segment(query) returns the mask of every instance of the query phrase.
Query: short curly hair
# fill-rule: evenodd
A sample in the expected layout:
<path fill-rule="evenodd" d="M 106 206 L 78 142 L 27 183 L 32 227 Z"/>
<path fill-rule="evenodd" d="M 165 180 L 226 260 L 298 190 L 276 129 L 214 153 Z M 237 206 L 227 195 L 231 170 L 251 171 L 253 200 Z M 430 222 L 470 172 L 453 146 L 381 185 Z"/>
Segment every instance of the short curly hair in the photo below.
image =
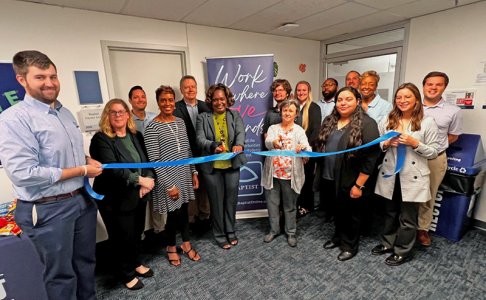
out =
<path fill-rule="evenodd" d="M 277 79 L 275 80 L 274 80 L 270 88 L 271 92 L 273 93 L 278 86 L 282 86 L 287 93 L 287 98 L 289 98 L 291 94 L 292 90 L 292 88 L 288 80 L 284 79 Z"/>
<path fill-rule="evenodd" d="M 208 89 L 206 93 L 206 97 L 205 101 L 212 112 L 213 108 L 212 107 L 212 101 L 214 94 L 217 90 L 221 90 L 224 93 L 227 100 L 227 106 L 230 107 L 234 105 L 235 101 L 234 96 L 229 87 L 221 83 L 211 85 Z"/>

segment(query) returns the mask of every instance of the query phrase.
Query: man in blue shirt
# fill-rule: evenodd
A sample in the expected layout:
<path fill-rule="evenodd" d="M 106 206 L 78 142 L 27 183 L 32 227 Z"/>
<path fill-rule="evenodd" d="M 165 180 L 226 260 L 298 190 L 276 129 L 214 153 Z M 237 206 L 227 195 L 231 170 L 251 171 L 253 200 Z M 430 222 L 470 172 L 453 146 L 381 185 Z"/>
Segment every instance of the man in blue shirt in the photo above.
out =
<path fill-rule="evenodd" d="M 145 110 L 147 105 L 146 94 L 142 87 L 137 85 L 132 87 L 129 92 L 128 97 L 129 95 L 129 102 L 132 107 L 131 113 L 136 125 L 138 131 L 139 131 L 143 134 L 146 127 L 158 114 L 151 112 Z"/>
<path fill-rule="evenodd" d="M 26 93 L 23 101 L 9 108 L 0 115 L 0 157 L 7 175 L 13 184 L 14 194 L 18 199 L 15 219 L 17 223 L 34 244 L 44 265 L 44 281 L 49 299 L 95 299 L 95 278 L 96 206 L 92 199 L 82 193 L 83 180 L 85 176 L 94 177 L 102 173 L 101 164 L 85 155 L 83 149 L 83 139 L 73 114 L 57 100 L 60 89 L 56 66 L 46 55 L 37 51 L 21 51 L 12 58 L 17 80 L 25 89 Z"/>

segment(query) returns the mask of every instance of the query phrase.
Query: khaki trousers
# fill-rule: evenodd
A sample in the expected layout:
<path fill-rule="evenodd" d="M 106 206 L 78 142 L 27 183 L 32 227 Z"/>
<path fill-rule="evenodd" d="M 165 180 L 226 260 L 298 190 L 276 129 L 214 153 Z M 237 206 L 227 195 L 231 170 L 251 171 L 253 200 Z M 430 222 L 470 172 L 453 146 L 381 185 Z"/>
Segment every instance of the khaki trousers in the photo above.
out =
<path fill-rule="evenodd" d="M 433 217 L 433 213 L 435 201 L 438 189 L 445 175 L 447 168 L 447 157 L 445 152 L 444 152 L 435 159 L 428 160 L 428 164 L 430 171 L 430 187 L 431 199 L 424 203 L 419 203 L 418 225 L 418 229 L 428 231 L 432 221 Z"/>
<path fill-rule="evenodd" d="M 201 175 L 199 175 L 199 188 L 195 192 L 195 201 L 189 201 L 188 209 L 188 213 L 189 223 L 194 223 L 197 219 L 201 220 L 205 220 L 209 219 L 210 213 L 210 207 L 209 200 L 207 194 Z"/>

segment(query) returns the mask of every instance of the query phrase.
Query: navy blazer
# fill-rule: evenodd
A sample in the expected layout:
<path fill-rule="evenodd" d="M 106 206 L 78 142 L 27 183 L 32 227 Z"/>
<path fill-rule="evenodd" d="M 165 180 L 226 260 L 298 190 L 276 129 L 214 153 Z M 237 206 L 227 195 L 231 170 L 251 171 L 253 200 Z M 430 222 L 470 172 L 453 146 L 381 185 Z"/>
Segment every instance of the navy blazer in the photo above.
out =
<path fill-rule="evenodd" d="M 213 112 L 207 112 L 199 115 L 197 120 L 197 124 L 196 128 L 197 132 L 197 144 L 201 152 L 201 156 L 206 156 L 214 154 L 214 150 L 218 147 L 220 143 L 215 141 L 215 129 L 213 116 Z M 245 131 L 243 121 L 238 111 L 226 109 L 226 120 L 228 128 L 228 136 L 229 140 L 228 142 L 230 149 L 227 150 L 231 151 L 232 146 L 242 146 L 244 149 L 245 137 Z M 247 156 L 243 153 L 241 153 L 232 159 L 232 168 L 237 169 L 247 162 Z M 213 171 L 213 162 L 201 164 L 201 172 L 209 174 Z"/>
<path fill-rule="evenodd" d="M 106 169 L 98 176 L 94 180 L 93 188 L 96 192 L 106 196 L 99 204 L 105 205 L 116 211 L 129 211 L 135 209 L 139 201 L 146 201 L 150 199 L 150 192 L 140 200 L 139 194 L 140 186 L 131 185 L 128 180 L 131 173 L 139 171 L 136 169 Z M 123 163 L 134 162 L 129 152 L 118 137 L 111 138 L 102 132 L 98 132 L 92 138 L 89 151 L 92 158 L 97 160 L 103 164 L 110 163 Z M 126 133 L 131 139 L 143 163 L 149 161 L 147 156 L 142 134 L 137 131 L 136 134 Z M 152 169 L 143 168 L 141 171 L 143 177 L 149 176 L 155 179 L 155 174 Z"/>
<path fill-rule="evenodd" d="M 186 128 L 189 141 L 193 157 L 197 157 L 201 155 L 201 152 L 197 145 L 196 140 L 196 129 L 191 121 L 190 116 L 185 102 L 182 98 L 182 100 L 176 102 L 175 107 L 174 116 L 181 118 L 184 121 Z M 206 102 L 200 100 L 196 100 L 197 102 L 198 114 L 205 112 L 211 112 Z"/>

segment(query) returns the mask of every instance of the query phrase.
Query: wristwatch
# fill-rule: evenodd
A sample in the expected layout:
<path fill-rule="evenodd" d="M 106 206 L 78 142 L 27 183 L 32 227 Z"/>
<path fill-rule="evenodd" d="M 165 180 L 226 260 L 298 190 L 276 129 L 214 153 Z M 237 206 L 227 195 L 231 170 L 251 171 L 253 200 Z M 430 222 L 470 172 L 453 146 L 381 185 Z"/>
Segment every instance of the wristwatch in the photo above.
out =
<path fill-rule="evenodd" d="M 362 190 L 366 187 L 364 185 L 362 186 L 357 183 L 356 183 L 353 185 L 359 189 L 360 190 Z"/>

